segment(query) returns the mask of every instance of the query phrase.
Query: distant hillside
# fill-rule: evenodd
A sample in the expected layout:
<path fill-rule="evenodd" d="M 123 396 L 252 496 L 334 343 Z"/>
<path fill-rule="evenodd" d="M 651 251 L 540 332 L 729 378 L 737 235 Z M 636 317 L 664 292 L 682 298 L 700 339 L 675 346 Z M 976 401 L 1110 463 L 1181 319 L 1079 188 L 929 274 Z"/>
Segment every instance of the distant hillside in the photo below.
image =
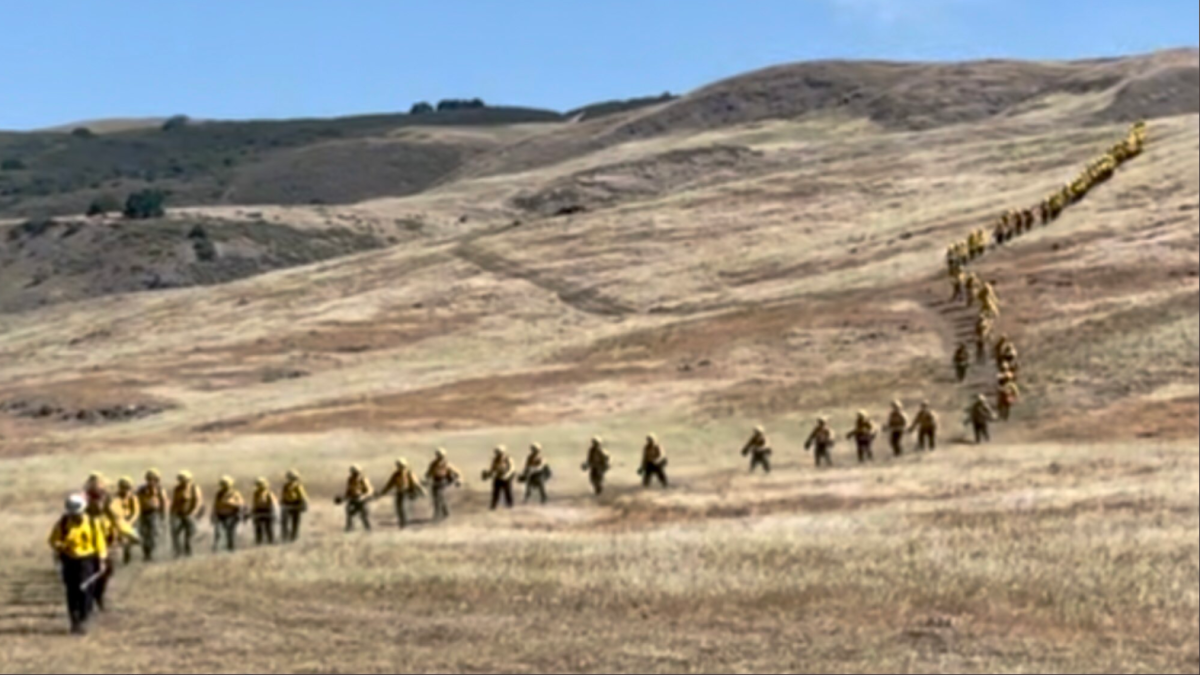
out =
<path fill-rule="evenodd" d="M 172 192 L 171 204 L 201 205 L 228 202 L 231 189 L 247 198 L 286 203 L 345 202 L 371 196 L 407 194 L 425 188 L 457 165 L 458 153 L 453 149 L 432 149 L 433 159 L 400 145 L 366 153 L 368 166 L 360 166 L 356 153 L 334 148 L 333 152 L 313 151 L 302 162 L 288 161 L 288 155 L 300 149 L 380 137 L 408 126 L 489 126 L 562 120 L 559 112 L 507 106 L 432 112 L 418 115 L 376 115 L 341 118 L 197 123 L 166 131 L 157 127 L 86 137 L 69 134 L 0 132 L 0 215 L 23 217 L 82 213 L 93 198 L 107 194 L 118 196 L 151 185 Z M 372 181 L 366 174 L 384 164 L 395 169 L 385 186 L 362 187 L 358 180 Z M 344 192 L 339 184 L 311 190 L 313 165 L 345 182 Z M 397 172 L 405 174 L 403 180 L 391 180 Z"/>
<path fill-rule="evenodd" d="M 339 228 L 303 230 L 268 222 L 196 218 L 131 221 L 69 220 L 36 220 L 0 228 L 0 313 L 25 310 L 60 302 L 73 301 L 113 294 L 222 283 L 271 270 L 308 263 L 379 247 L 390 243 L 375 236 Z"/>
<path fill-rule="evenodd" d="M 815 114 L 868 119 L 885 129 L 920 130 L 1014 114 L 1060 95 L 1088 101 L 1082 122 L 1111 122 L 1200 112 L 1198 56 L 1196 49 L 1180 49 L 1139 56 L 1068 62 L 983 61 L 956 63 L 913 63 L 862 61 L 807 62 L 778 66 L 726 79 L 665 103 L 608 116 L 533 137 L 482 158 L 463 169 L 468 175 L 484 176 L 534 169 L 622 143 L 669 134 L 693 133 L 773 119 L 794 119 Z"/>
<path fill-rule="evenodd" d="M 379 197 L 412 195 L 451 179 L 495 175 L 547 166 L 622 143 L 669 134 L 686 134 L 773 119 L 796 119 L 817 113 L 868 120 L 884 130 L 917 130 L 1023 114 L 1047 106 L 1088 124 L 1200 112 L 1200 59 L 1194 47 L 1129 57 L 1063 62 L 980 61 L 957 63 L 922 63 L 827 61 L 782 65 L 723 80 L 680 97 L 668 95 L 602 102 L 563 112 L 513 107 L 468 107 L 411 114 L 374 115 L 328 119 L 189 123 L 166 131 L 158 126 L 96 135 L 81 133 L 0 133 L 0 217 L 33 217 L 83 213 L 92 200 L 103 195 L 119 199 L 134 190 L 152 186 L 170 191 L 169 205 L 349 203 Z M 488 142 L 454 136 L 406 137 L 398 132 L 415 127 L 496 129 L 532 123 L 558 123 L 529 134 L 497 134 Z M 1072 97 L 1079 105 L 1055 106 L 1052 101 Z"/>

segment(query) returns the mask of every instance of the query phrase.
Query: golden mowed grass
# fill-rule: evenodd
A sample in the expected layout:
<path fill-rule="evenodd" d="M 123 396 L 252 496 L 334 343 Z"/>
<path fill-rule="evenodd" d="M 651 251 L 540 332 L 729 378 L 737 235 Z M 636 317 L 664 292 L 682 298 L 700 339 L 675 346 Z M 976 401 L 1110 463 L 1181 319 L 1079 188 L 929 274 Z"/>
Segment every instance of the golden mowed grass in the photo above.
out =
<path fill-rule="evenodd" d="M 0 417 L 0 556 L 0 671 L 721 671 L 1200 671 L 1200 476 L 1196 437 L 1197 117 L 1153 120 L 1149 150 L 1057 223 L 989 256 L 978 267 L 998 285 L 1007 329 L 1022 348 L 1026 402 L 989 447 L 963 444 L 958 410 L 992 375 L 982 368 L 960 387 L 949 378 L 949 356 L 970 315 L 947 305 L 940 255 L 947 240 L 1009 205 L 1034 202 L 1124 130 L 1116 126 L 1077 128 L 1043 113 L 1031 118 L 898 134 L 831 120 L 770 124 L 620 146 L 543 170 L 453 183 L 423 195 L 332 209 L 263 209 L 270 217 L 315 226 L 344 216 L 378 229 L 411 217 L 427 222 L 423 238 L 389 249 L 221 285 L 47 307 L 0 324 L 0 390 L 21 397 L 73 390 L 81 401 L 143 397 L 175 406 L 160 415 L 124 424 L 89 426 Z M 137 476 L 149 466 L 193 469 L 208 492 L 223 472 L 242 482 L 299 467 L 316 500 L 302 543 L 212 556 L 205 538 L 195 559 L 120 570 L 109 612 L 85 641 L 68 639 L 43 537 L 63 496 L 91 469 Z M 711 144 L 744 144 L 762 154 L 738 170 L 564 219 L 533 220 L 514 227 L 512 197 L 583 171 Z M 434 446 L 445 445 L 468 478 L 449 524 L 396 533 L 388 502 L 376 503 L 376 533 L 344 535 L 332 498 L 350 461 L 365 464 L 378 485 L 397 454 L 421 464 Z M 875 465 L 856 467 L 843 440 L 834 470 L 815 471 L 799 446 L 815 414 L 828 412 L 843 432 L 858 406 L 881 418 L 891 397 L 932 400 L 943 416 L 943 446 L 935 453 L 892 460 L 880 442 Z M 550 505 L 489 514 L 479 472 L 496 442 L 517 450 L 542 441 L 556 470 Z M 642 434 L 654 430 L 671 455 L 672 489 L 642 491 L 633 475 Z M 617 456 L 609 494 L 593 499 L 578 468 L 588 437 L 603 434 Z M 776 449 L 776 473 L 750 476 L 736 450 L 757 422 L 765 422 Z M 305 378 L 263 381 L 267 369 L 303 369 Z"/>
<path fill-rule="evenodd" d="M 729 445 L 742 429 L 722 426 L 699 431 L 657 420 L 671 452 L 673 488 L 644 491 L 634 483 L 635 433 L 618 434 L 609 494 L 593 500 L 577 471 L 580 428 L 524 430 L 497 434 L 506 441 L 532 433 L 545 441 L 557 471 L 550 504 L 490 513 L 476 471 L 488 454 L 475 435 L 441 438 L 467 473 L 467 486 L 453 495 L 453 520 L 397 533 L 388 502 L 375 503 L 376 532 L 343 535 L 332 480 L 314 480 L 314 506 L 304 538 L 298 544 L 213 555 L 203 539 L 195 559 L 121 568 L 114 583 L 112 610 L 82 642 L 66 636 L 40 535 L 54 513 L 49 493 L 78 474 L 74 464 L 43 459 L 3 487 L 16 497 L 4 522 L 8 599 L 0 621 L 5 671 L 507 671 L 919 671 L 1184 672 L 1196 670 L 1200 517 L 1197 448 L 1188 442 L 1088 445 L 1000 444 L 982 448 L 950 442 L 934 453 L 853 466 L 846 448 L 837 453 L 838 467 L 820 472 L 810 467 L 792 426 L 778 422 L 776 472 L 751 476 Z M 194 469 L 237 463 L 242 483 L 255 472 L 309 458 L 299 465 L 311 476 L 337 476 L 344 459 L 324 448 L 354 449 L 375 476 L 383 477 L 395 439 L 347 436 L 337 439 L 257 439 L 208 450 Z M 96 464 L 126 467 L 197 457 L 192 447 L 94 458 Z"/>

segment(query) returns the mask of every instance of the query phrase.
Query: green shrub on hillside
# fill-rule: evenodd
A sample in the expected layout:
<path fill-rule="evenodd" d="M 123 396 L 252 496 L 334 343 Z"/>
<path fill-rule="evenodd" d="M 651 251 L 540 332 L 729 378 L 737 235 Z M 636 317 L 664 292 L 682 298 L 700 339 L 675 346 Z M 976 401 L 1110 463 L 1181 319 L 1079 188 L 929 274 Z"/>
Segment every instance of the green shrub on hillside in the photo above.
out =
<path fill-rule="evenodd" d="M 144 219 L 160 217 L 165 214 L 164 206 L 166 195 L 162 190 L 146 189 L 131 194 L 127 197 L 123 213 L 125 217 L 131 219 Z"/>

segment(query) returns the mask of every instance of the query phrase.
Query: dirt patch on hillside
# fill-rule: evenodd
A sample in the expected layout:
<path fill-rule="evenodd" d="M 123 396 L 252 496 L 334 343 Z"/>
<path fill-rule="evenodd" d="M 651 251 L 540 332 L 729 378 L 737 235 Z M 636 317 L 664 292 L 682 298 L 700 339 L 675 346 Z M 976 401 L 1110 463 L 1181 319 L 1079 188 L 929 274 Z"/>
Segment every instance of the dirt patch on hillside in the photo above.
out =
<path fill-rule="evenodd" d="M 702 148 L 677 150 L 635 161 L 611 164 L 563 177 L 535 192 L 519 194 L 511 200 L 515 207 L 542 216 L 563 215 L 610 206 L 621 202 L 647 198 L 721 180 L 722 176 L 744 178 L 755 163 L 762 161 L 762 154 L 744 147 L 719 145 Z"/>
<path fill-rule="evenodd" d="M 596 381 L 646 375 L 651 372 L 644 368 L 630 366 L 623 368 L 569 368 L 474 379 L 402 393 L 331 401 L 315 405 L 208 423 L 193 428 L 194 432 L 203 433 L 233 430 L 256 433 L 310 433 L 342 428 L 368 429 L 459 429 L 493 425 L 498 426 L 545 424 L 557 420 L 554 412 L 536 405 L 555 399 L 556 394 L 570 388 Z"/>
<path fill-rule="evenodd" d="M 1194 439 L 1200 436 L 1200 398 L 1191 396 L 1162 401 L 1149 401 L 1145 400 L 1123 401 L 1103 409 L 1077 413 L 1065 418 L 1048 420 L 1038 425 L 1036 434 L 1041 438 L 1074 442 L 1149 439 L 1163 440 Z"/>
<path fill-rule="evenodd" d="M 6 387 L 0 395 L 0 414 L 40 423 L 77 424 L 104 424 L 130 421 L 155 415 L 174 407 L 174 402 L 147 395 L 140 390 L 141 382 L 113 376 L 98 375 L 38 385 L 22 385 Z"/>

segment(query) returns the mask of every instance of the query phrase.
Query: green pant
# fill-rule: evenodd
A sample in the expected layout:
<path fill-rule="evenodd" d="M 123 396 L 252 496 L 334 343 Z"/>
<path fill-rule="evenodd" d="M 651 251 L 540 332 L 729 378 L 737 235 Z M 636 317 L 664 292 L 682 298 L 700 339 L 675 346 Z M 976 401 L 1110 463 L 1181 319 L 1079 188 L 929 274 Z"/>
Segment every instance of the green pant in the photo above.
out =
<path fill-rule="evenodd" d="M 159 534 L 163 526 L 163 513 L 158 511 L 142 512 L 139 517 L 137 525 L 144 560 L 148 561 L 152 560 L 154 552 L 157 546 Z"/>
<path fill-rule="evenodd" d="M 227 551 L 234 551 L 236 548 L 237 530 L 241 520 L 240 514 L 220 516 L 217 519 L 217 527 L 214 536 L 219 532 L 224 537 Z M 218 546 L 214 540 L 214 549 Z"/>
<path fill-rule="evenodd" d="M 399 528 L 405 528 L 408 523 L 407 502 L 407 495 L 398 492 L 394 498 L 394 506 Z"/>
<path fill-rule="evenodd" d="M 281 511 L 281 537 L 283 542 L 291 542 L 297 539 L 304 510 L 302 507 L 285 505 Z"/>
<path fill-rule="evenodd" d="M 173 551 L 175 556 L 192 556 L 192 541 L 196 532 L 195 518 L 190 515 L 172 514 L 171 519 L 171 534 Z"/>
<path fill-rule="evenodd" d="M 370 532 L 371 528 L 368 502 L 360 500 L 348 500 L 345 507 L 346 511 L 345 530 L 348 532 L 354 530 L 354 519 L 357 517 L 361 522 L 364 529 Z"/>

